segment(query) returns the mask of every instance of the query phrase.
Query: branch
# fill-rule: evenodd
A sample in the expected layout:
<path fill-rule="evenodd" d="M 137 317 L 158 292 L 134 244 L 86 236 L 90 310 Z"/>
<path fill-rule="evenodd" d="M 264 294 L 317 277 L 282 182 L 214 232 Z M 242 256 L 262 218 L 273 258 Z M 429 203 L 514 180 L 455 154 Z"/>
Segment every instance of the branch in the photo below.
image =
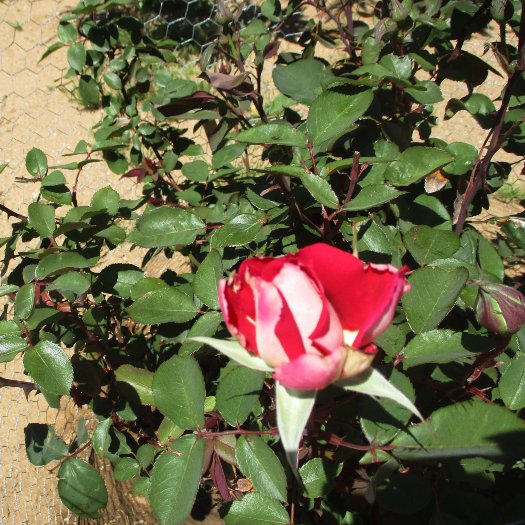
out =
<path fill-rule="evenodd" d="M 472 170 L 470 178 L 466 189 L 461 198 L 455 230 L 458 235 L 462 233 L 468 214 L 468 208 L 479 191 L 484 186 L 491 160 L 504 142 L 518 126 L 511 127 L 506 133 L 502 132 L 506 114 L 508 110 L 514 84 L 518 81 L 525 69 L 525 8 L 522 8 L 520 20 L 520 25 L 517 51 L 518 57 L 516 68 L 509 78 L 503 94 L 501 105 L 496 116 L 496 123 L 487 136 L 481 149 L 476 163 Z M 490 140 L 484 157 L 481 159 L 482 152 L 490 137 Z"/>

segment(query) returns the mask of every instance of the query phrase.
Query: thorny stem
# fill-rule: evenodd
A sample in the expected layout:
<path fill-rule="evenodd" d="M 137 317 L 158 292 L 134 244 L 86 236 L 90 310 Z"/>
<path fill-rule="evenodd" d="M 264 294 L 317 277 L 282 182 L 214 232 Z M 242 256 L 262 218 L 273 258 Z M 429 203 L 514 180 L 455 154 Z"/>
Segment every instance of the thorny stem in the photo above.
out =
<path fill-rule="evenodd" d="M 91 445 L 91 439 L 90 439 L 83 445 L 74 451 L 68 454 L 62 458 L 60 462 L 48 471 L 50 473 L 57 469 L 64 461 L 68 459 L 76 456 L 87 448 Z"/>
<path fill-rule="evenodd" d="M 496 116 L 496 123 L 487 136 L 481 149 L 476 163 L 472 170 L 470 178 L 466 189 L 461 197 L 455 230 L 457 235 L 462 234 L 468 214 L 468 208 L 480 189 L 484 187 L 491 160 L 504 142 L 510 134 L 510 128 L 507 132 L 502 133 L 503 128 L 514 85 L 519 79 L 525 70 L 525 9 L 522 9 L 521 13 L 518 43 L 518 58 L 514 72 L 509 75 L 508 81 L 503 94 L 501 105 Z M 484 157 L 482 158 L 482 152 L 489 141 Z M 516 125 L 512 130 L 516 129 Z"/>
<path fill-rule="evenodd" d="M 347 213 L 343 208 L 352 198 L 358 181 L 361 176 L 368 166 L 367 162 L 361 165 L 359 164 L 360 152 L 354 151 L 353 160 L 351 171 L 349 177 L 349 184 L 346 196 L 342 204 L 340 209 L 333 213 L 329 218 L 330 221 L 338 214 L 338 219 L 330 233 L 325 239 L 330 242 L 339 231 L 346 218 Z"/>
<path fill-rule="evenodd" d="M 2 211 L 8 215 L 9 217 L 13 217 L 23 221 L 27 220 L 27 217 L 14 211 L 2 204 L 0 204 L 0 211 Z"/>

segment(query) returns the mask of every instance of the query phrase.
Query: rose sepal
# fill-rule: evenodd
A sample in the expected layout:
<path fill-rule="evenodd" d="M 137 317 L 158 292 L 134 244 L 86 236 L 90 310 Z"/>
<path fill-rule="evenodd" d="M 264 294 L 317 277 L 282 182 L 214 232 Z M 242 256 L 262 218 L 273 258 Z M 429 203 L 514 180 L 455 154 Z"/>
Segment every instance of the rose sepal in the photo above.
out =
<path fill-rule="evenodd" d="M 381 397 L 393 400 L 402 406 L 408 409 L 422 421 L 425 420 L 419 411 L 408 397 L 387 380 L 381 373 L 370 366 L 370 368 L 356 376 L 342 379 L 336 382 L 335 385 L 341 387 L 345 390 L 369 395 L 373 397 Z"/>
<path fill-rule="evenodd" d="M 277 423 L 282 445 L 285 451 L 288 462 L 293 472 L 297 477 L 298 455 L 299 447 L 303 433 L 314 406 L 317 392 L 316 390 L 299 390 L 286 387 L 276 381 L 275 383 Z"/>
<path fill-rule="evenodd" d="M 274 369 L 264 362 L 262 359 L 255 355 L 250 353 L 245 349 L 235 340 L 225 340 L 208 337 L 192 337 L 187 340 L 205 344 L 224 354 L 232 360 L 248 368 L 262 372 L 273 372 Z"/>

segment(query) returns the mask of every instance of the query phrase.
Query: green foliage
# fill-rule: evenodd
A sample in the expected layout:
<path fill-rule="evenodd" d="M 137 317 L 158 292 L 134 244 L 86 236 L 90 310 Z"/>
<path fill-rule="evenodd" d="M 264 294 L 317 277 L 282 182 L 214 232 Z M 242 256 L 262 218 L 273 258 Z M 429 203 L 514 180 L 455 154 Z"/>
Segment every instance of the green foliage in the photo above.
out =
<path fill-rule="evenodd" d="M 35 466 L 58 461 L 59 494 L 66 506 L 81 517 L 95 517 L 108 501 L 103 480 L 92 466 L 75 456 L 87 448 L 112 462 L 117 480 L 133 480 L 133 492 L 148 499 L 160 524 L 179 524 L 210 495 L 223 501 L 221 512 L 227 525 L 288 524 L 293 509 L 296 524 L 380 523 L 512 523 L 524 518 L 523 502 L 512 499 L 524 489 L 525 329 L 513 335 L 489 332 L 475 316 L 476 297 L 497 285 L 524 289 L 518 275 L 525 253 L 524 214 L 486 219 L 478 215 L 489 203 L 487 195 L 508 182 L 513 164 L 494 160 L 499 149 L 522 157 L 525 152 L 525 107 L 523 5 L 516 0 L 485 2 L 388 1 L 351 4 L 360 16 L 349 21 L 349 9 L 267 0 L 244 11 L 231 3 L 190 2 L 196 18 L 190 34 L 174 31 L 176 12 L 155 2 L 112 1 L 82 1 L 58 23 L 57 36 L 42 58 L 63 47 L 68 67 L 62 86 L 85 108 L 100 108 L 101 116 L 88 143 L 82 140 L 60 166 L 49 166 L 45 152 L 33 147 L 27 154 L 25 182 L 38 194 L 25 216 L 11 213 L 12 233 L 0 240 L 4 251 L 0 295 L 8 304 L 0 319 L 0 362 L 21 360 L 31 382 L 9 381 L 0 385 L 36 389 L 56 408 L 64 395 L 96 416 L 98 423 L 67 442 L 46 425 L 32 424 L 25 429 L 27 455 Z M 377 340 L 376 370 L 358 383 L 350 381 L 316 394 L 275 387 L 268 365 L 228 336 L 218 300 L 218 283 L 250 256 L 278 256 L 319 241 L 356 253 L 367 263 L 408 267 L 411 291 L 404 295 L 390 327 Z M 444 120 L 470 117 L 487 139 L 483 148 L 434 133 L 445 108 Z M 116 174 L 113 182 L 82 202 L 68 171 L 79 179 L 94 161 Z M 482 38 L 497 58 L 497 68 L 461 48 L 470 38 Z M 119 245 L 144 254 L 141 263 L 108 262 L 107 253 Z M 151 272 L 148 262 L 184 256 L 190 270 Z M 502 96 L 492 101 L 483 89 L 489 72 L 502 75 Z M 465 84 L 465 97 L 445 99 L 444 81 Z M 119 176 L 137 182 L 140 196 L 131 200 L 122 192 Z M 179 44 L 196 36 L 210 45 L 200 48 Z M 276 404 L 279 408 L 281 436 L 277 436 Z M 298 468 L 288 472 L 286 458 Z M 202 23 L 213 10 L 213 22 Z"/>

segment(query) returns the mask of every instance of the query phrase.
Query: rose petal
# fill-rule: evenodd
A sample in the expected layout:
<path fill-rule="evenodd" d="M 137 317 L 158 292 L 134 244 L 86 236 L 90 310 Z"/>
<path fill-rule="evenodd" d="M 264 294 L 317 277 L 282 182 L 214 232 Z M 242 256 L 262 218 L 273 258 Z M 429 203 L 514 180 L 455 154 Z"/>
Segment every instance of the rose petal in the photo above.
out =
<path fill-rule="evenodd" d="M 328 305 L 323 293 L 316 284 L 294 261 L 293 265 L 289 262 L 282 265 L 280 273 L 273 278 L 273 282 L 284 298 L 297 325 L 306 352 L 318 354 L 320 345 L 329 352 L 339 348 L 343 342 L 343 333 L 341 325 L 333 309 Z"/>
<path fill-rule="evenodd" d="M 275 285 L 261 278 L 249 279 L 256 298 L 256 337 L 259 354 L 264 361 L 271 366 L 275 367 L 305 354 L 300 333 L 290 309 Z"/>
<path fill-rule="evenodd" d="M 246 282 L 241 280 L 238 275 L 233 274 L 228 281 L 224 280 L 220 280 L 218 289 L 219 301 L 228 330 L 237 338 L 242 346 L 253 353 L 257 354 L 256 334 L 254 321 L 255 317 L 255 300 L 251 288 Z"/>
<path fill-rule="evenodd" d="M 324 244 L 317 243 L 301 249 L 296 255 L 296 259 L 320 282 L 326 297 L 335 310 L 344 330 L 351 331 L 359 331 L 353 346 L 359 347 L 367 345 L 384 330 L 392 319 L 399 299 L 406 289 L 405 269 L 400 270 L 388 265 L 365 265 L 362 261 L 348 253 Z"/>
<path fill-rule="evenodd" d="M 345 350 L 341 348 L 327 356 L 320 356 L 312 354 L 305 354 L 298 358 L 275 369 L 273 377 L 283 385 L 289 388 L 305 390 L 318 390 L 326 387 L 340 377 L 345 355 Z"/>

